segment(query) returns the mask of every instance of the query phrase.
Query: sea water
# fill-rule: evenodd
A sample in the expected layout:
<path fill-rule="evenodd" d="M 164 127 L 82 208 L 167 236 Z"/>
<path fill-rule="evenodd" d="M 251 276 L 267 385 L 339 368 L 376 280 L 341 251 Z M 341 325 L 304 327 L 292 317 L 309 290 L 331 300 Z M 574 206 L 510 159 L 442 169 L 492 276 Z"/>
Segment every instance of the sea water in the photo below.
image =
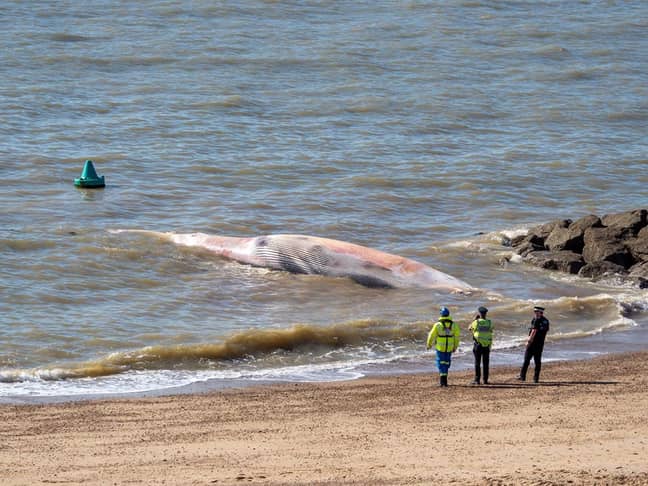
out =
<path fill-rule="evenodd" d="M 465 330 L 479 305 L 487 305 L 496 328 L 493 362 L 518 365 L 534 304 L 544 304 L 551 326 L 545 359 L 571 359 L 646 347 L 648 292 L 612 280 L 596 283 L 510 261 L 511 250 L 501 243 L 531 226 L 553 220 L 619 212 L 648 206 L 648 64 L 648 5 L 644 2 L 341 1 L 143 2 L 0 1 L 0 103 L 0 402 L 191 390 L 259 382 L 350 379 L 370 373 L 434 371 L 433 357 L 423 343 L 441 305 L 448 306 L 465 332 L 453 367 L 470 367 L 472 345 Z M 343 278 L 290 274 L 246 266 L 141 234 L 113 233 L 114 229 L 195 232 L 244 237 L 275 233 L 308 234 L 347 241 L 415 259 L 488 291 L 469 295 L 419 289 L 369 289 Z M 88 158 L 106 179 L 106 189 L 82 189 L 72 185 Z"/>

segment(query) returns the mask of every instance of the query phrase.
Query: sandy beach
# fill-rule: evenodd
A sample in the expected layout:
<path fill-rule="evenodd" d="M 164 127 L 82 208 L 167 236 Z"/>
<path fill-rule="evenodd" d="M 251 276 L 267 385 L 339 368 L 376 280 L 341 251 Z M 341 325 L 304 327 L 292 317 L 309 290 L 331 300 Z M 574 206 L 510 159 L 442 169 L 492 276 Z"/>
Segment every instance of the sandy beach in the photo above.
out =
<path fill-rule="evenodd" d="M 449 389 L 437 388 L 437 375 L 410 375 L 327 384 L 286 384 L 215 392 L 207 394 L 38 405 L 4 405 L 0 407 L 0 465 L 3 485 L 70 484 L 151 484 L 376 485 L 425 484 L 648 484 L 648 352 L 620 356 L 612 355 L 590 361 L 546 363 L 540 384 L 516 382 L 517 369 L 499 368 L 492 370 L 491 386 L 470 386 L 470 373 L 451 373 Z"/>

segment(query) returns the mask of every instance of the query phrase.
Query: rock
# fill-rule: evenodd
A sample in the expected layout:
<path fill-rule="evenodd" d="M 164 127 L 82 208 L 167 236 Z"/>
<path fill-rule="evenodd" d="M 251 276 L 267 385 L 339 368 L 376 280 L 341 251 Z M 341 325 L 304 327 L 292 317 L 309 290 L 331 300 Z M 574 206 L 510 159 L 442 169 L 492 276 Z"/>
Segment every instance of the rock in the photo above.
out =
<path fill-rule="evenodd" d="M 631 235 L 636 236 L 640 230 L 647 226 L 648 211 L 645 209 L 640 209 L 631 211 L 609 215 L 605 215 L 601 220 L 603 225 L 607 227 L 613 227 L 622 230 L 625 236 Z"/>
<path fill-rule="evenodd" d="M 648 284 L 648 209 L 636 209 L 619 213 L 606 215 L 601 218 L 592 214 L 573 221 L 569 219 L 557 220 L 531 228 L 526 235 L 519 236 L 507 242 L 525 261 L 545 269 L 552 269 L 570 273 L 576 273 L 583 278 L 599 278 L 603 276 L 619 275 L 630 280 L 645 289 Z"/>
<path fill-rule="evenodd" d="M 630 270 L 629 275 L 630 279 L 636 283 L 640 288 L 648 288 L 648 261 L 644 261 L 633 266 Z"/>
<path fill-rule="evenodd" d="M 572 221 L 568 219 L 566 220 L 558 220 L 542 225 L 531 228 L 528 233 L 530 235 L 534 235 L 544 241 L 551 233 L 555 228 L 568 228 Z"/>
<path fill-rule="evenodd" d="M 605 227 L 601 228 L 590 228 L 584 232 L 584 246 L 582 255 L 586 263 L 593 263 L 603 261 L 608 261 L 620 265 L 626 269 L 633 265 L 635 262 L 630 252 L 622 240 L 623 233 L 623 229 L 615 227 Z"/>
<path fill-rule="evenodd" d="M 584 245 L 584 233 L 582 230 L 569 228 L 555 227 L 545 241 L 545 247 L 551 251 L 559 251 L 566 250 L 581 253 Z"/>
<path fill-rule="evenodd" d="M 595 279 L 606 276 L 626 274 L 626 270 L 623 266 L 607 261 L 603 261 L 601 262 L 589 263 L 585 265 L 579 270 L 578 275 L 582 277 Z"/>
<path fill-rule="evenodd" d="M 626 245 L 632 256 L 636 262 L 648 261 L 648 227 L 646 227 L 639 234 L 637 238 L 631 239 L 626 242 Z"/>
<path fill-rule="evenodd" d="M 588 215 L 573 222 L 570 226 L 570 228 L 576 228 L 583 231 L 583 232 L 587 229 L 593 227 L 602 227 L 603 225 L 600 218 L 595 215 Z"/>
<path fill-rule="evenodd" d="M 542 268 L 554 270 L 559 270 L 567 273 L 576 274 L 586 264 L 581 255 L 570 251 L 548 251 L 538 251 L 527 254 L 527 260 Z"/>
<path fill-rule="evenodd" d="M 536 235 L 529 235 L 524 238 L 520 243 L 516 242 L 516 243 L 512 245 L 521 256 L 525 256 L 532 252 L 545 250 L 544 244 L 544 240 Z"/>
<path fill-rule="evenodd" d="M 553 251 L 567 250 L 582 253 L 584 245 L 584 234 L 586 230 L 595 227 L 603 227 L 599 217 L 594 215 L 589 215 L 566 225 L 570 220 L 562 220 L 561 222 L 555 223 L 553 229 L 547 237 L 544 243 L 546 249 Z"/>
<path fill-rule="evenodd" d="M 521 246 L 523 243 L 527 242 L 529 238 L 529 234 L 528 233 L 524 235 L 519 235 L 514 237 L 510 240 L 509 244 L 504 246 L 510 246 L 514 248 Z"/>

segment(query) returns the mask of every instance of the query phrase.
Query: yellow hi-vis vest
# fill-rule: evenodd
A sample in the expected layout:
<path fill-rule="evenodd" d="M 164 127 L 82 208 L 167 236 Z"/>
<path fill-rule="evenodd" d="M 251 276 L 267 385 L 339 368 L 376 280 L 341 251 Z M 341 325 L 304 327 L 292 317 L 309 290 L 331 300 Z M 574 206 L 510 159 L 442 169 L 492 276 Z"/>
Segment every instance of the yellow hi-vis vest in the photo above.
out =
<path fill-rule="evenodd" d="M 492 343 L 493 339 L 493 323 L 488 319 L 479 318 L 471 323 L 470 328 L 473 334 L 474 339 L 482 346 L 486 347 L 490 347 Z"/>
<path fill-rule="evenodd" d="M 459 344 L 460 330 L 458 325 L 452 321 L 451 317 L 441 317 L 439 322 L 435 323 L 428 335 L 427 346 L 429 349 L 434 344 L 436 350 L 444 352 L 454 352 L 457 348 Z"/>

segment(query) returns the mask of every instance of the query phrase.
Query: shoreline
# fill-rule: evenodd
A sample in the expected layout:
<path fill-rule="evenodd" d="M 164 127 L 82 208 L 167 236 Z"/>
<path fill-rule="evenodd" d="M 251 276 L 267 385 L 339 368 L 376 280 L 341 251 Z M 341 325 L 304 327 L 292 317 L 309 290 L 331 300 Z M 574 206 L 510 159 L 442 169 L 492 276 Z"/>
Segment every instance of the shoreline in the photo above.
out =
<path fill-rule="evenodd" d="M 496 366 L 491 371 L 491 386 L 470 386 L 471 371 L 450 371 L 450 388 L 438 388 L 436 372 L 362 378 L 343 382 L 270 384 L 184 395 L 91 400 L 49 404 L 0 405 L 1 432 L 0 451 L 4 485 L 62 482 L 69 484 L 241 484 L 428 484 L 441 481 L 462 484 L 625 484 L 648 485 L 648 425 L 644 415 L 648 405 L 648 351 L 602 356 L 582 361 L 544 362 L 540 384 L 516 382 L 518 367 Z"/>
<path fill-rule="evenodd" d="M 100 400 L 115 400 L 203 394 L 208 393 L 275 385 L 280 386 L 288 384 L 316 384 L 337 383 L 366 379 L 436 373 L 435 357 L 433 351 L 415 358 L 391 362 L 362 365 L 352 368 L 360 376 L 351 378 L 311 380 L 272 379 L 256 380 L 246 378 L 226 379 L 209 379 L 172 387 L 164 387 L 150 390 L 125 392 L 46 395 L 14 395 L 0 396 L 0 405 L 39 405 L 81 402 Z M 635 326 L 620 331 L 606 332 L 563 341 L 548 342 L 543 354 L 543 363 L 589 360 L 608 355 L 624 354 L 628 352 L 648 351 L 648 328 L 643 321 Z M 491 369 L 521 367 L 524 351 L 524 347 L 496 349 L 491 353 Z M 473 357 L 471 351 L 453 356 L 452 372 L 464 372 L 472 369 Z"/>

